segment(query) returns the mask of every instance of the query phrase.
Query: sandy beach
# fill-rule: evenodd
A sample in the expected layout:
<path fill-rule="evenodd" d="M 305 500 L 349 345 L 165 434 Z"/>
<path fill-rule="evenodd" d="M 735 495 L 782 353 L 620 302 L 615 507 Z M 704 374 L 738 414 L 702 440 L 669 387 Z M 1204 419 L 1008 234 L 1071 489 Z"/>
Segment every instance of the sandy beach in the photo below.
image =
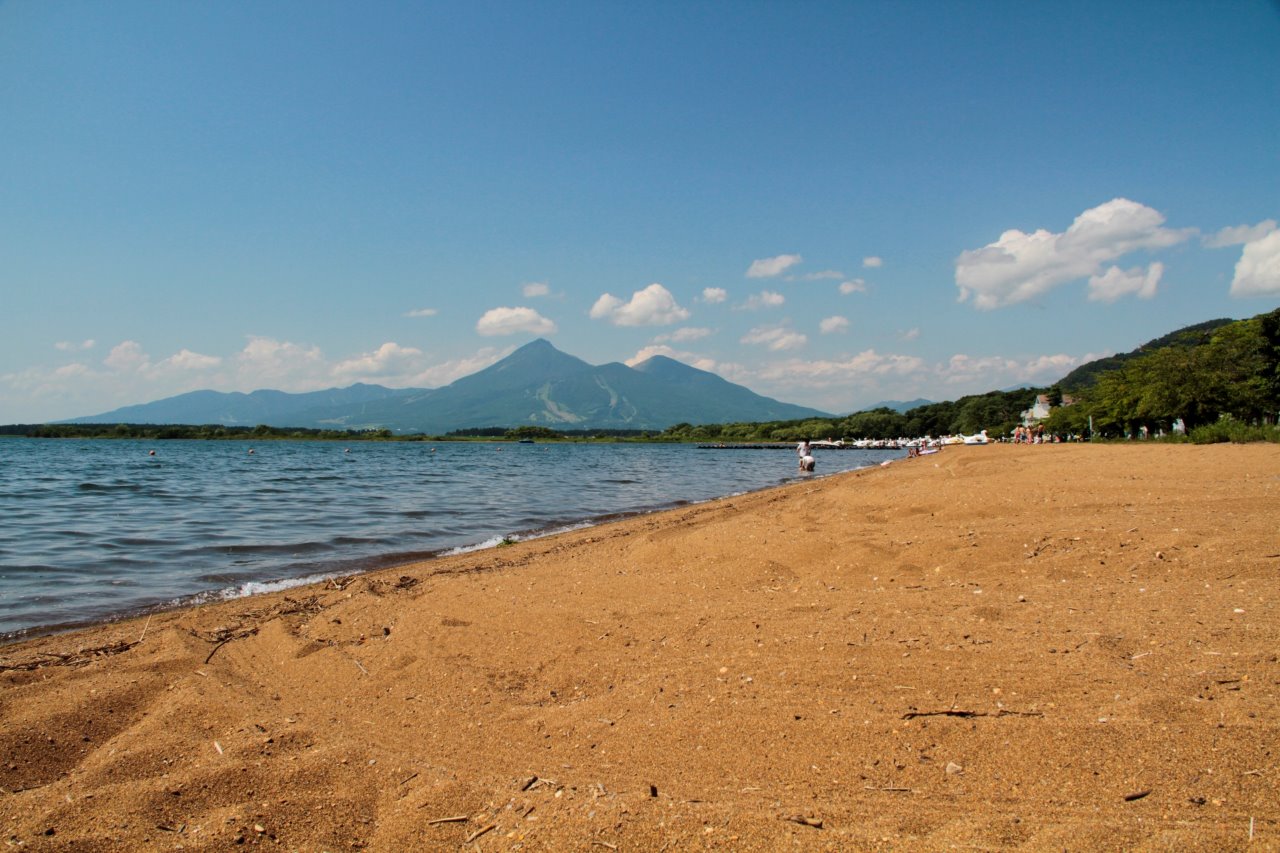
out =
<path fill-rule="evenodd" d="M 1280 446 L 1086 446 L 949 448 L 936 455 L 315 586 L 113 624 L 0 648 L 0 832 L 9 847 L 35 850 L 218 849 L 256 845 L 289 850 L 590 850 L 1280 849 L 1280 524 Z"/>

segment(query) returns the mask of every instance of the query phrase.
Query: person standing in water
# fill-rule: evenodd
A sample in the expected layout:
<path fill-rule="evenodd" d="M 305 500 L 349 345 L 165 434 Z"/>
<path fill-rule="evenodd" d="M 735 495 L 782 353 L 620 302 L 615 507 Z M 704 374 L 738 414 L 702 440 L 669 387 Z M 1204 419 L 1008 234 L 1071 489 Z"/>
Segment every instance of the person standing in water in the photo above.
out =
<path fill-rule="evenodd" d="M 799 459 L 799 469 L 802 471 L 813 471 L 815 467 L 815 460 L 808 440 L 804 439 L 799 444 L 797 448 L 797 452 Z"/>

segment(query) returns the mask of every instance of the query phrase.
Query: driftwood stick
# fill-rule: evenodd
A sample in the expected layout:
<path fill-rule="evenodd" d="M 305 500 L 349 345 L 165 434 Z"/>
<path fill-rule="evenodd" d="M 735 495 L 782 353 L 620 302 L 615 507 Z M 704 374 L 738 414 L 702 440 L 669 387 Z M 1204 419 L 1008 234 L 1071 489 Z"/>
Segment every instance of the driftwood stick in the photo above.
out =
<path fill-rule="evenodd" d="M 216 644 L 210 652 L 204 661 L 204 664 L 208 664 L 214 655 L 222 646 L 231 641 L 235 637 L 227 637 Z"/>
<path fill-rule="evenodd" d="M 464 844 L 468 844 L 474 841 L 483 835 L 496 828 L 498 824 L 490 824 L 475 831 L 464 840 Z"/>
<path fill-rule="evenodd" d="M 460 823 L 469 821 L 469 817 L 465 815 L 459 816 L 450 816 L 438 818 L 427 821 L 427 825 L 437 825 L 447 823 Z"/>

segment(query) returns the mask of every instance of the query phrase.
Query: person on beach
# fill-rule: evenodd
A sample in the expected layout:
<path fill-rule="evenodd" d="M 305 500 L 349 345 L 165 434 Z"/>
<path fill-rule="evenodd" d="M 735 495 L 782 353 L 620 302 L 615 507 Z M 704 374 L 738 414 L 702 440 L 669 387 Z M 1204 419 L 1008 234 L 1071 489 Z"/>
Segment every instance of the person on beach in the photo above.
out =
<path fill-rule="evenodd" d="M 797 452 L 799 459 L 799 470 L 804 471 L 813 471 L 815 467 L 815 460 L 812 454 L 810 443 L 806 438 L 799 443 L 797 448 Z"/>

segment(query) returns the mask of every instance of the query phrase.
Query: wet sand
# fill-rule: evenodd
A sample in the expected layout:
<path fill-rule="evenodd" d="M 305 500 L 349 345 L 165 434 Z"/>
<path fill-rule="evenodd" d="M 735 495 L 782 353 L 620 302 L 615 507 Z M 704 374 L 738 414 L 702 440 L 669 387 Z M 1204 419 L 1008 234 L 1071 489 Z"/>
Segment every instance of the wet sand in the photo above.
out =
<path fill-rule="evenodd" d="M 1280 447 L 1078 446 L 949 448 L 937 455 L 307 588 L 123 622 L 0 648 L 0 839 L 31 850 L 223 849 L 257 845 L 289 850 L 589 850 L 1280 849 L 1280 512 Z"/>

